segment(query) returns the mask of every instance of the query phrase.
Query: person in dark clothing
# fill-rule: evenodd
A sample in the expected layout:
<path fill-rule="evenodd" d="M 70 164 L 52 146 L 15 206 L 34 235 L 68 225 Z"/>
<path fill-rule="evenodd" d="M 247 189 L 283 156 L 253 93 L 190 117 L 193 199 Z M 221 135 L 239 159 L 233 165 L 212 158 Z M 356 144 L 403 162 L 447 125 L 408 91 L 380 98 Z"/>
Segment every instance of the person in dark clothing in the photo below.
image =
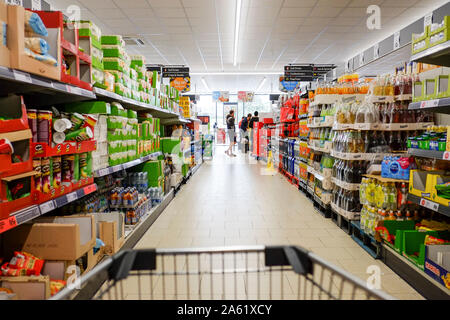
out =
<path fill-rule="evenodd" d="M 250 139 L 249 138 L 250 143 L 250 149 L 253 150 L 253 132 L 254 124 L 259 121 L 258 111 L 256 111 L 255 110 L 254 115 L 249 122 L 249 127 L 250 135 L 249 133 Z"/>
<path fill-rule="evenodd" d="M 249 126 L 249 123 L 251 119 L 252 115 L 251 114 L 247 114 L 249 115 L 245 118 L 244 116 L 243 118 L 240 125 L 240 129 L 245 133 L 247 130 Z"/>
<path fill-rule="evenodd" d="M 253 129 L 254 125 L 255 122 L 259 122 L 258 111 L 256 111 L 255 110 L 254 115 L 249 122 L 249 128 Z"/>
<path fill-rule="evenodd" d="M 246 147 L 242 149 L 246 152 L 248 151 L 248 141 L 249 143 L 248 133 L 249 123 L 251 119 L 252 115 L 250 114 L 249 114 L 246 116 L 248 117 L 243 119 L 240 127 L 241 145 Z"/>
<path fill-rule="evenodd" d="M 234 145 L 236 142 L 235 123 L 234 110 L 230 110 L 230 112 L 226 117 L 226 122 L 228 131 L 228 135 L 230 140 L 230 144 L 229 148 L 225 152 L 228 156 L 232 156 L 235 157 L 236 155 L 232 153 L 232 149 Z"/>

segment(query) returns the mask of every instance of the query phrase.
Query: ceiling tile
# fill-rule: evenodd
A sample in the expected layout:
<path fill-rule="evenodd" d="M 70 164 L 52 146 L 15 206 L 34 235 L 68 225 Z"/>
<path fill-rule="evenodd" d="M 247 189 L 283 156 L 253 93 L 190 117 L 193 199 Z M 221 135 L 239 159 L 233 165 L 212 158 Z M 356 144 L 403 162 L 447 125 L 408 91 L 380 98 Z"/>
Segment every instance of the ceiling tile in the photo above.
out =
<path fill-rule="evenodd" d="M 185 13 L 184 13 L 183 9 L 173 8 L 155 8 L 155 11 L 159 18 L 181 18 L 185 17 Z"/>
<path fill-rule="evenodd" d="M 388 1 L 384 1 L 381 6 L 384 7 L 409 7 L 413 6 L 415 2 L 419 2 L 419 0 L 386 0 Z"/>
<path fill-rule="evenodd" d="M 126 1 L 122 1 L 118 0 L 120 1 L 115 1 L 115 2 L 118 7 L 126 9 L 131 8 L 149 8 L 149 5 L 147 1 L 145 0 L 138 0 Z M 95 0 L 92 2 L 97 1 Z"/>
<path fill-rule="evenodd" d="M 165 1 L 157 0 L 147 0 L 150 5 L 154 8 L 181 8 L 181 5 L 180 0 L 163 0 Z"/>
<path fill-rule="evenodd" d="M 339 14 L 339 17 L 368 17 L 366 10 L 366 8 L 360 8 L 357 7 L 353 8 L 348 8 L 344 9 L 344 11 Z"/>
<path fill-rule="evenodd" d="M 89 8 L 96 8 L 100 9 L 107 8 L 114 8 L 116 7 L 115 3 L 111 0 L 94 0 L 96 1 L 88 0 L 79 0 L 80 3 L 85 6 Z"/>
<path fill-rule="evenodd" d="M 185 18 L 162 18 L 161 21 L 165 26 L 172 27 L 185 27 L 189 28 L 189 24 L 187 19 Z"/>
<path fill-rule="evenodd" d="M 314 7 L 309 16 L 314 17 L 334 18 L 334 17 L 338 16 L 339 12 L 340 12 L 341 8 L 329 7 Z"/>
<path fill-rule="evenodd" d="M 383 2 L 385 2 L 385 0 L 352 0 L 348 6 L 351 7 L 362 7 L 366 8 L 371 5 L 379 5 Z"/>
<path fill-rule="evenodd" d="M 282 8 L 280 12 L 280 17 L 293 18 L 297 18 L 306 17 L 310 16 L 311 9 L 309 8 Z"/>
<path fill-rule="evenodd" d="M 208 0 L 182 0 L 182 5 L 183 3 L 184 7 L 203 7 L 214 6 L 214 1 Z"/>
<path fill-rule="evenodd" d="M 108 26 L 113 27 L 117 27 L 128 26 L 132 25 L 131 21 L 127 19 L 103 19 L 103 20 Z"/>
<path fill-rule="evenodd" d="M 296 0 L 285 0 L 284 2 L 284 6 L 287 7 L 313 7 L 317 2 L 317 0 L 300 0 L 302 1 Z"/>
<path fill-rule="evenodd" d="M 150 9 L 141 8 L 139 9 L 130 9 L 132 8 L 124 10 L 124 12 L 128 17 L 132 19 L 139 18 L 144 18 L 148 20 L 153 19 L 155 19 L 155 16 L 152 10 Z"/>
<path fill-rule="evenodd" d="M 103 8 L 101 10 L 97 10 L 95 14 L 96 14 L 97 17 L 102 19 L 104 18 L 113 19 L 122 18 L 126 18 L 126 16 L 121 12 L 123 11 L 119 9 Z"/>
<path fill-rule="evenodd" d="M 358 17 L 337 17 L 336 19 L 330 22 L 330 25 L 337 26 L 353 26 L 360 23 L 364 18 Z"/>
<path fill-rule="evenodd" d="M 318 0 L 317 6 L 320 7 L 326 6 L 329 7 L 345 7 L 349 4 L 351 0 Z"/>
<path fill-rule="evenodd" d="M 324 26 L 332 21 L 332 18 L 328 18 L 317 17 L 313 18 L 305 18 L 303 24 L 305 26 L 318 26 L 320 30 L 324 27 L 322 26 Z"/>

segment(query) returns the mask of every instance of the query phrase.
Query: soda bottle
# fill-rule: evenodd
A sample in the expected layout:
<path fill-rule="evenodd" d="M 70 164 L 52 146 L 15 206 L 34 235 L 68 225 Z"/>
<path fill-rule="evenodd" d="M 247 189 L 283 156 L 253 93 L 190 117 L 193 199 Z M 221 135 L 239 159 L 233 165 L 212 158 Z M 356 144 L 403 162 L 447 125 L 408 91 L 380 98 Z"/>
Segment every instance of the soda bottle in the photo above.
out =
<path fill-rule="evenodd" d="M 399 209 L 396 214 L 396 220 L 399 221 L 404 221 L 404 219 L 402 215 L 402 213 Z"/>

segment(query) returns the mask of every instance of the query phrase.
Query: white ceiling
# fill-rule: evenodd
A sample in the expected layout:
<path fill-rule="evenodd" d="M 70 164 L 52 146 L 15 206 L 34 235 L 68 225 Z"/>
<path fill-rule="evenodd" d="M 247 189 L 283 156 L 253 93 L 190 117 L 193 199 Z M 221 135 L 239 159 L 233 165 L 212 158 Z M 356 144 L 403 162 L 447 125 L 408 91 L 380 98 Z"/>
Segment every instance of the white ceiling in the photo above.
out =
<path fill-rule="evenodd" d="M 137 36 L 145 41 L 145 47 L 127 47 L 131 53 L 139 53 L 145 55 L 148 63 L 173 64 L 183 64 L 189 66 L 192 73 L 227 72 L 253 72 L 270 73 L 260 92 L 278 92 L 278 78 L 273 72 L 283 72 L 283 66 L 290 63 L 330 63 L 341 64 L 358 53 L 374 44 L 447 2 L 446 0 L 242 0 L 241 19 L 239 37 L 237 66 L 233 67 L 233 58 L 236 6 L 236 0 L 46 0 L 55 9 L 67 12 L 68 6 L 75 5 L 81 7 L 81 18 L 94 21 L 102 30 L 104 34 L 119 34 L 127 36 Z M 200 80 L 204 76 L 210 90 L 255 90 L 264 76 L 193 75 L 191 87 L 199 92 L 207 91 Z M 367 8 L 371 4 L 379 5 L 381 9 L 381 29 L 371 31 L 366 28 Z"/>

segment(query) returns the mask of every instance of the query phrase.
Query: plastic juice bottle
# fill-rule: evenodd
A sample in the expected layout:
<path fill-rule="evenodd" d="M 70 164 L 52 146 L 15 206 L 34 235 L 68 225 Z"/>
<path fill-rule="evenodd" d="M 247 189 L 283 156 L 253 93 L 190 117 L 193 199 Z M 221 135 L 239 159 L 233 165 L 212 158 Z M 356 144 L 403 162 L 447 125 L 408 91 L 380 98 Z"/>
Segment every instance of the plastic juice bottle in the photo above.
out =
<path fill-rule="evenodd" d="M 383 204 L 384 198 L 384 196 L 383 185 L 378 183 L 375 188 L 375 205 L 377 208 L 381 208 Z"/>
<path fill-rule="evenodd" d="M 406 220 L 413 220 L 413 218 L 409 210 L 407 210 L 405 216 Z"/>
<path fill-rule="evenodd" d="M 386 215 L 386 211 L 383 209 L 381 213 L 381 216 L 382 220 L 386 220 L 387 216 Z"/>
<path fill-rule="evenodd" d="M 366 202 L 365 192 L 366 188 L 366 178 L 363 178 L 361 182 L 361 183 L 359 191 L 360 202 L 364 205 Z"/>
<path fill-rule="evenodd" d="M 389 199 L 390 209 L 392 210 L 396 210 L 397 208 L 397 190 L 394 183 L 392 183 L 390 184 Z"/>
<path fill-rule="evenodd" d="M 405 220 L 403 216 L 401 211 L 399 209 L 396 214 L 396 220 L 399 221 L 403 221 Z"/>
<path fill-rule="evenodd" d="M 387 219 L 385 220 L 396 220 L 396 218 L 393 210 L 390 210 L 389 213 L 389 215 Z"/>

